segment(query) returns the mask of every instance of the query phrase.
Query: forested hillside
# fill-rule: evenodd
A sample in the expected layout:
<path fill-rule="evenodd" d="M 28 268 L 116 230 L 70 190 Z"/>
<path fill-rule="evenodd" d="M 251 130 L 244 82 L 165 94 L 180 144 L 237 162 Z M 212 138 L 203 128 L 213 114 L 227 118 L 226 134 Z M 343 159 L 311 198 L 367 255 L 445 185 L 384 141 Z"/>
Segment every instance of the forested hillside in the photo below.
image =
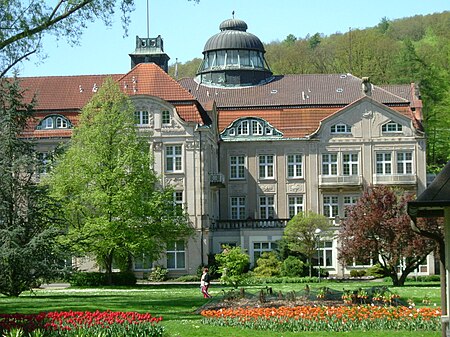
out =
<path fill-rule="evenodd" d="M 311 73 L 351 73 L 357 77 L 369 76 L 374 84 L 419 83 L 421 96 L 424 103 L 424 124 L 428 139 L 428 164 L 430 171 L 439 170 L 450 158 L 450 11 L 428 15 L 418 15 L 413 17 L 394 20 L 383 18 L 377 26 L 364 29 L 350 29 L 344 33 L 338 33 L 328 36 L 318 33 L 298 38 L 294 31 L 282 41 L 276 41 L 265 44 L 267 60 L 274 74 Z M 178 65 L 178 78 L 194 76 L 201 62 L 200 58 Z M 169 72 L 174 75 L 174 64 Z"/>

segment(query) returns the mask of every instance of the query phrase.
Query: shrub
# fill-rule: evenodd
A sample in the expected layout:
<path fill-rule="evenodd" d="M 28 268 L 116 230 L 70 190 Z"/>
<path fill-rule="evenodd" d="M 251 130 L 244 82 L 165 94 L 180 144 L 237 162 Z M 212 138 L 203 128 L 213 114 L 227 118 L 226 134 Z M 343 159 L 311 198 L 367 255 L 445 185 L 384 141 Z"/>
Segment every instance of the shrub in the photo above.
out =
<path fill-rule="evenodd" d="M 136 277 L 134 273 L 130 271 L 131 272 L 125 272 L 113 273 L 112 276 L 112 284 L 118 286 L 133 286 L 135 285 L 137 281 Z"/>
<path fill-rule="evenodd" d="M 298 258 L 293 256 L 290 256 L 284 260 L 281 266 L 281 276 L 293 277 L 297 277 L 306 276 L 307 272 L 308 272 L 305 263 Z"/>
<path fill-rule="evenodd" d="M 385 273 L 383 269 L 380 264 L 376 264 L 367 269 L 366 275 L 375 277 L 376 278 L 380 278 L 385 276 Z"/>
<path fill-rule="evenodd" d="M 71 275 L 70 281 L 70 285 L 72 286 L 85 287 L 94 287 L 103 286 L 107 284 L 106 278 L 106 274 L 105 273 L 95 272 L 76 272 Z"/>
<path fill-rule="evenodd" d="M 168 278 L 168 271 L 167 269 L 160 266 L 156 266 L 152 272 L 149 275 L 148 279 L 151 281 L 155 282 L 159 282 L 166 281 Z"/>
<path fill-rule="evenodd" d="M 201 280 L 199 279 L 201 278 L 196 276 L 198 275 L 184 275 L 174 279 L 174 281 L 179 282 L 193 282 Z"/>
<path fill-rule="evenodd" d="M 249 256 L 239 247 L 235 247 L 225 246 L 223 252 L 215 256 L 216 260 L 219 265 L 219 270 L 222 274 L 221 279 L 222 282 L 228 285 L 230 285 L 236 288 L 243 282 L 246 277 L 245 273 L 250 263 Z"/>
<path fill-rule="evenodd" d="M 366 276 L 367 273 L 366 270 L 360 270 L 354 269 L 350 271 L 350 277 L 352 277 L 357 278 Z"/>
<path fill-rule="evenodd" d="M 281 262 L 278 260 L 273 252 L 264 252 L 261 256 L 256 262 L 257 266 L 254 270 L 254 274 L 257 276 L 276 276 L 280 274 Z"/>

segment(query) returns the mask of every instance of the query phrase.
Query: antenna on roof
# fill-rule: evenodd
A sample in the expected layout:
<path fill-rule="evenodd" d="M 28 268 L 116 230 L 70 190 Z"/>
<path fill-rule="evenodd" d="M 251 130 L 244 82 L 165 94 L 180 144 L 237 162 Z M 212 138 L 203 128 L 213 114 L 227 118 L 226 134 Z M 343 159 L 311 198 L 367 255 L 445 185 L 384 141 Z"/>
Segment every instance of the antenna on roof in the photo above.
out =
<path fill-rule="evenodd" d="M 150 36 L 149 31 L 149 0 L 147 0 L 147 38 L 151 37 Z"/>

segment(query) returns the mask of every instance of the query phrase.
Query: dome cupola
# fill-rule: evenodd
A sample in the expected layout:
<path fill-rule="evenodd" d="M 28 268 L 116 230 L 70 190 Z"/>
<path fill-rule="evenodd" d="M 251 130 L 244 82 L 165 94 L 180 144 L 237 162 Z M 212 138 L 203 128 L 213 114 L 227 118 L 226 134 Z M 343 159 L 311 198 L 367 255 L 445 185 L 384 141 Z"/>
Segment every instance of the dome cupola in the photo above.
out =
<path fill-rule="evenodd" d="M 197 73 L 196 80 L 200 83 L 205 85 L 225 87 L 236 87 L 257 85 L 266 83 L 272 79 L 272 73 L 264 57 L 265 51 L 264 46 L 258 37 L 252 34 L 247 32 L 248 25 L 243 21 L 235 18 L 223 21 L 219 26 L 220 32 L 209 38 L 205 45 L 203 52 L 204 57 L 201 65 Z"/>

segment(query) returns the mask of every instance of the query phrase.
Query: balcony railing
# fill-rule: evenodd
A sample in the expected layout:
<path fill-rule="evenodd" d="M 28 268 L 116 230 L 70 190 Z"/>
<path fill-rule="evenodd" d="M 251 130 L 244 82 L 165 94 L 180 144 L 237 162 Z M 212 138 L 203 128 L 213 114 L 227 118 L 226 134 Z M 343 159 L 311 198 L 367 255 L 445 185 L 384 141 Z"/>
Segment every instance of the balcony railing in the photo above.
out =
<path fill-rule="evenodd" d="M 416 184 L 417 182 L 417 178 L 415 174 L 400 174 L 380 175 L 374 174 L 373 179 L 374 184 Z"/>
<path fill-rule="evenodd" d="M 320 186 L 333 186 L 337 185 L 346 186 L 355 186 L 362 185 L 362 176 L 360 175 L 319 175 L 319 182 Z"/>
<path fill-rule="evenodd" d="M 210 173 L 209 176 L 210 186 L 213 187 L 220 188 L 224 188 L 225 186 L 225 178 L 223 174 L 221 173 Z"/>
<path fill-rule="evenodd" d="M 279 229 L 284 229 L 288 223 L 289 219 L 282 219 L 260 220 L 256 220 L 250 219 L 248 220 L 215 220 L 215 222 L 211 223 L 210 228 L 212 230 L 228 230 L 251 229 L 272 229 L 270 228 Z"/>

